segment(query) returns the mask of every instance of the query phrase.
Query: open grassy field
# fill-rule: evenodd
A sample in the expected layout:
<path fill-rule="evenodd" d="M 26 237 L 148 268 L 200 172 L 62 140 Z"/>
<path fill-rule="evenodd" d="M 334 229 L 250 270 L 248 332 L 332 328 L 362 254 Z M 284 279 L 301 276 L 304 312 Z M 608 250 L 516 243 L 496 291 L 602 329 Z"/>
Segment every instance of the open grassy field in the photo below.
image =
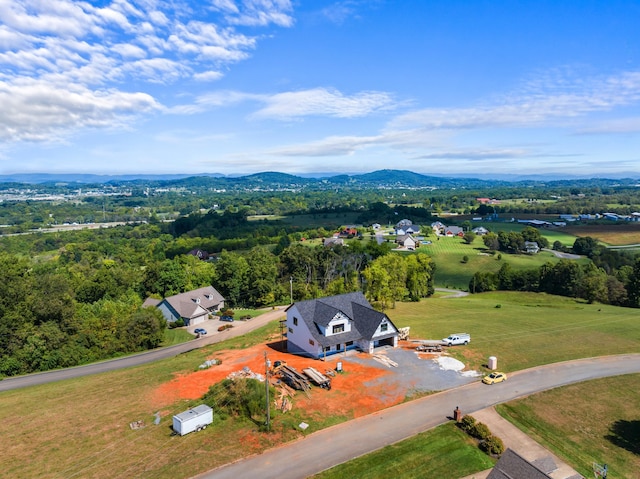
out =
<path fill-rule="evenodd" d="M 452 423 L 447 423 L 424 433 L 335 467 L 312 477 L 316 479 L 351 479 L 356 477 L 360 479 L 376 479 L 388 477 L 399 479 L 412 479 L 418 477 L 430 477 L 442 479 L 459 479 L 475 472 L 492 468 L 495 461 L 479 450 L 476 443 Z"/>
<path fill-rule="evenodd" d="M 610 477 L 636 479 L 640 476 L 640 420 L 638 416 L 640 409 L 640 375 L 629 375 L 590 381 L 548 391 L 502 405 L 497 406 L 498 412 L 540 443 L 564 459 L 585 477 L 593 477 L 592 462 L 608 464 Z"/>
<path fill-rule="evenodd" d="M 518 255 L 502 253 L 499 258 L 498 254 L 490 255 L 484 245 L 481 238 L 477 237 L 469 246 L 461 238 L 441 237 L 430 237 L 431 244 L 423 245 L 415 251 L 430 255 L 436 264 L 435 282 L 438 287 L 445 287 L 466 290 L 473 275 L 478 271 L 487 272 L 498 272 L 504 262 L 509 263 L 514 270 L 538 268 L 547 261 L 553 263 L 560 261 L 552 253 L 544 251 L 534 255 L 518 254 Z M 462 263 L 464 256 L 468 256 L 468 262 Z"/>
<path fill-rule="evenodd" d="M 489 356 L 497 356 L 499 368 L 508 372 L 560 361 L 587 357 L 640 351 L 640 313 L 637 309 L 616 307 L 598 304 L 589 304 L 569 298 L 533 293 L 503 292 L 491 292 L 456 298 L 430 298 L 414 303 L 398 303 L 395 309 L 387 310 L 387 314 L 398 327 L 411 326 L 411 338 L 440 339 L 456 332 L 467 332 L 471 334 L 471 344 L 465 348 L 453 348 L 452 352 L 465 362 L 472 369 L 482 369 Z"/>
<path fill-rule="evenodd" d="M 598 240 L 608 245 L 616 246 L 636 244 L 640 244 L 640 223 L 626 223 L 608 222 L 603 224 L 572 226 L 567 228 L 567 232 L 582 237 L 589 236 Z"/>
<path fill-rule="evenodd" d="M 0 434 L 3 446 L 0 467 L 6 477 L 37 478 L 183 478 L 260 451 L 274 444 L 295 438 L 298 433 L 293 426 L 305 418 L 304 411 L 294 411 L 274 419 L 275 429 L 271 434 L 259 433 L 256 423 L 247 420 L 228 420 L 217 422 L 204 433 L 181 437 L 171 436 L 169 428 L 171 416 L 195 404 L 191 401 L 157 398 L 157 390 L 177 375 L 190 373 L 215 352 L 231 348 L 240 350 L 279 338 L 278 322 L 263 329 L 239 338 L 143 366 L 0 394 Z M 640 351 L 640 324 L 637 310 L 585 304 L 565 298 L 519 293 L 487 293 L 454 299 L 432 298 L 416 303 L 403 303 L 387 313 L 397 326 L 411 326 L 412 338 L 441 338 L 453 332 L 466 331 L 472 334 L 472 343 L 467 347 L 453 348 L 453 354 L 474 369 L 481 369 L 490 354 L 497 356 L 499 368 L 509 371 L 573 358 Z M 313 425 L 318 428 L 344 421 L 347 417 L 327 415 Z M 129 423 L 142 419 L 147 427 L 131 431 Z M 154 425 L 154 415 L 157 411 L 162 418 L 159 426 Z"/>

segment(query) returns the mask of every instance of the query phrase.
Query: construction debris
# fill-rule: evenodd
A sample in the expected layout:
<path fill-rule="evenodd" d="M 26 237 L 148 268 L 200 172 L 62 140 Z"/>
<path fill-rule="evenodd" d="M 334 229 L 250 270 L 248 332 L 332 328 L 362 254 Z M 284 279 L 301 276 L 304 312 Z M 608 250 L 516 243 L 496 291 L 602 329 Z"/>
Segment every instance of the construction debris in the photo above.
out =
<path fill-rule="evenodd" d="M 293 388 L 298 390 L 302 390 L 309 397 L 310 397 L 309 393 L 311 386 L 307 378 L 302 374 L 292 367 L 287 365 L 286 363 L 282 362 L 278 367 L 276 371 L 287 385 Z"/>
<path fill-rule="evenodd" d="M 246 365 L 242 370 L 230 373 L 227 377 L 227 379 L 235 380 L 236 379 L 255 379 L 259 381 L 264 382 L 265 378 L 264 375 L 251 371 Z"/>
<path fill-rule="evenodd" d="M 316 385 L 329 390 L 331 389 L 331 382 L 330 378 L 324 375 L 311 366 L 307 368 L 303 369 L 303 373 Z"/>
<path fill-rule="evenodd" d="M 409 338 L 410 327 L 405 327 L 397 329 L 399 334 L 398 337 L 399 340 L 408 340 Z"/>
<path fill-rule="evenodd" d="M 438 344 L 422 344 L 416 347 L 416 351 L 421 352 L 442 352 L 442 345 Z"/>
<path fill-rule="evenodd" d="M 207 369 L 212 366 L 219 364 L 219 361 L 215 359 L 209 359 L 211 360 L 207 360 L 198 367 L 201 369 Z"/>
<path fill-rule="evenodd" d="M 375 354 L 374 356 L 373 354 L 373 359 L 383 364 L 388 367 L 398 367 L 398 363 L 385 356 L 381 354 Z"/>
<path fill-rule="evenodd" d="M 137 421 L 131 422 L 129 425 L 132 430 L 136 430 L 141 429 L 145 427 L 145 424 L 143 420 L 139 420 Z"/>

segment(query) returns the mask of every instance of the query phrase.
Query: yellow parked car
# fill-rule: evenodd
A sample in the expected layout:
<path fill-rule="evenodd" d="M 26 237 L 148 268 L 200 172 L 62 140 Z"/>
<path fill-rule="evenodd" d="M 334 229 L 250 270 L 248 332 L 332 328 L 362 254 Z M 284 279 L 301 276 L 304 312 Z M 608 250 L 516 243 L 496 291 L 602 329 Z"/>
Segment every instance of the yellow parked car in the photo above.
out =
<path fill-rule="evenodd" d="M 505 381 L 507 380 L 507 375 L 501 372 L 493 372 L 483 378 L 482 382 L 486 384 L 493 384 Z"/>

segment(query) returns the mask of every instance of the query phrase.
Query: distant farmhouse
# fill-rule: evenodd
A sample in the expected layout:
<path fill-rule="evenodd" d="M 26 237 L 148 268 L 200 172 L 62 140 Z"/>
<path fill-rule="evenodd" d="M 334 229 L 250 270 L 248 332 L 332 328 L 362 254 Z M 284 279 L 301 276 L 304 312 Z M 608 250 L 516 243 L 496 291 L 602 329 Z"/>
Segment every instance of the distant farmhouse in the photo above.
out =
<path fill-rule="evenodd" d="M 186 326 L 192 326 L 203 322 L 208 319 L 209 315 L 218 311 L 224 308 L 224 298 L 212 285 L 202 288 L 168 297 L 161 300 L 157 300 L 149 298 L 144 302 L 143 306 L 155 306 L 160 310 L 168 322 L 174 322 L 182 318 Z"/>
<path fill-rule="evenodd" d="M 286 309 L 287 343 L 288 351 L 314 358 L 319 358 L 353 349 L 357 349 L 372 354 L 376 347 L 387 345 L 397 348 L 398 340 L 398 329 L 386 315 L 374 309 L 361 292 L 357 292 L 311 300 L 296 302 Z"/>

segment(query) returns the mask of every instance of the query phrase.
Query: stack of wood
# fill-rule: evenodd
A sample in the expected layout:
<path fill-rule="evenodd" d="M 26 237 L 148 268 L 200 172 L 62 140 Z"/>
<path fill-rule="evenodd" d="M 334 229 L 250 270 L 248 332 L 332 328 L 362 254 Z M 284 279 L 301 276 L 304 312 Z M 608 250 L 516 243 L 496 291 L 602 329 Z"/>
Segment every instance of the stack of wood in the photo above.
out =
<path fill-rule="evenodd" d="M 278 372 L 285 383 L 289 386 L 295 389 L 305 392 L 309 397 L 309 393 L 311 386 L 307 378 L 293 367 L 284 364 L 279 367 Z"/>
<path fill-rule="evenodd" d="M 307 368 L 303 369 L 303 373 L 316 385 L 329 390 L 331 389 L 331 382 L 330 378 L 324 375 L 311 366 Z"/>

